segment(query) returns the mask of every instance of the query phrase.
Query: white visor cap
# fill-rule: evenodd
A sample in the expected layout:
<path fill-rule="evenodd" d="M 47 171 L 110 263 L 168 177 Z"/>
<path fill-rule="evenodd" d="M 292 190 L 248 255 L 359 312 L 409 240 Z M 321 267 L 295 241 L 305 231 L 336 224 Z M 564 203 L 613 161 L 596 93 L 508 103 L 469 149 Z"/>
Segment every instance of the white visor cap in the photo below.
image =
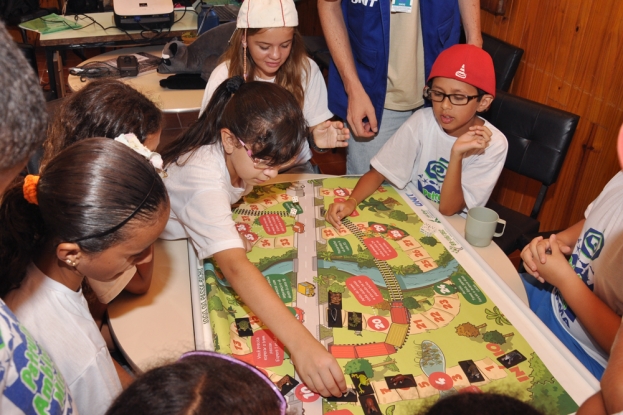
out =
<path fill-rule="evenodd" d="M 298 27 L 298 14 L 293 0 L 245 0 L 240 8 L 237 21 L 237 28 L 263 28 L 286 27 Z"/>

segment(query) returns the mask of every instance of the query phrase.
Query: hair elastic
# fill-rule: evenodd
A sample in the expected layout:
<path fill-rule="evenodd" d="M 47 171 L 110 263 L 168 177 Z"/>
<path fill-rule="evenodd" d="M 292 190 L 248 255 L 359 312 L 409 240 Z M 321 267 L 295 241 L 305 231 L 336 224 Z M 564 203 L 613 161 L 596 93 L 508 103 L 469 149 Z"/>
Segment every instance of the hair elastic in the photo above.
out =
<path fill-rule="evenodd" d="M 37 187 L 40 177 L 39 175 L 32 175 L 28 174 L 24 179 L 23 190 L 23 195 L 25 200 L 31 204 L 39 205 L 38 204 L 37 191 Z"/>
<path fill-rule="evenodd" d="M 280 415 L 286 415 L 287 405 L 286 399 L 281 393 L 278 387 L 263 373 L 255 367 L 226 354 L 209 351 L 198 350 L 185 353 L 181 356 L 179 360 L 182 360 L 187 357 L 192 356 L 207 356 L 224 360 L 229 362 L 246 368 L 255 374 L 273 390 L 279 401 L 280 411 Z"/>

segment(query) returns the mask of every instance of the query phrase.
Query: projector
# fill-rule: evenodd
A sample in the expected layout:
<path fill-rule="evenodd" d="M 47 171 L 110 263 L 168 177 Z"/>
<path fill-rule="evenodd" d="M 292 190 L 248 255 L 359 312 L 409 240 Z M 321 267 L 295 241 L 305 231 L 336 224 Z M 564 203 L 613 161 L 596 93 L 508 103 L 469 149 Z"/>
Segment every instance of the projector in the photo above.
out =
<path fill-rule="evenodd" d="M 123 0 L 121 1 L 115 1 L 113 5 L 115 25 L 122 30 L 147 30 L 169 28 L 173 25 L 174 19 L 173 3 L 172 0 Z"/>

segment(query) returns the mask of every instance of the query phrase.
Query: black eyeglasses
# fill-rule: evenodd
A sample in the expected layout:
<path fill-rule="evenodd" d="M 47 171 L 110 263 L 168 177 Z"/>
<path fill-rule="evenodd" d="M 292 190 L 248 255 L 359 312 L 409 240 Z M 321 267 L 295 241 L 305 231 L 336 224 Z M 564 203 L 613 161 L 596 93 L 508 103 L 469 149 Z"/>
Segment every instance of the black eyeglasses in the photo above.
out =
<path fill-rule="evenodd" d="M 423 97 L 435 102 L 442 102 L 446 97 L 450 100 L 451 104 L 461 106 L 466 105 L 473 99 L 478 98 L 482 96 L 481 94 L 470 96 L 459 94 L 446 94 L 440 91 L 425 87 Z"/>

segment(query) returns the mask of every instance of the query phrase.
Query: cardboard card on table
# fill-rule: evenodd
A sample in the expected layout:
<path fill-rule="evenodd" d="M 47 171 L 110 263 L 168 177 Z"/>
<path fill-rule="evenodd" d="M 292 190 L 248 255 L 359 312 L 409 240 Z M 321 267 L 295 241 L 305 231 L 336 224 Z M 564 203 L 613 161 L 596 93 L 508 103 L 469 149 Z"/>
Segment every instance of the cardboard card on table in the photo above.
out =
<path fill-rule="evenodd" d="M 362 331 L 363 327 L 363 322 L 362 313 L 356 312 L 348 312 L 348 330 L 361 331 Z"/>
<path fill-rule="evenodd" d="M 328 402 L 351 403 L 355 403 L 358 401 L 357 396 L 357 395 L 354 389 L 349 388 L 346 393 L 345 393 L 340 397 L 335 397 L 333 396 L 326 398 Z"/>
<path fill-rule="evenodd" d="M 284 396 L 298 385 L 300 382 L 288 375 L 286 375 L 274 384 L 276 384 L 276 385 L 279 389 L 282 395 Z"/>
<path fill-rule="evenodd" d="M 327 327 L 339 328 L 343 327 L 342 312 L 341 308 L 334 307 L 330 306 L 327 310 Z"/>
<path fill-rule="evenodd" d="M 329 289 L 328 294 L 328 299 L 329 307 L 337 308 L 341 309 L 342 307 L 342 293 L 330 291 Z"/>
<path fill-rule="evenodd" d="M 467 360 L 465 361 L 460 361 L 458 362 L 470 383 L 475 383 L 482 382 L 486 379 L 484 377 L 473 360 Z"/>
<path fill-rule="evenodd" d="M 249 318 L 236 318 L 235 321 L 236 326 L 238 334 L 241 337 L 248 337 L 253 336 L 253 331 L 251 323 Z"/>
<path fill-rule="evenodd" d="M 497 358 L 497 359 L 502 365 L 508 369 L 526 360 L 526 359 L 518 350 L 514 350 L 506 354 Z"/>
<path fill-rule="evenodd" d="M 369 395 L 375 393 L 372 387 L 369 379 L 364 371 L 360 372 L 351 373 L 350 376 L 353 382 L 356 391 L 358 395 Z"/>
<path fill-rule="evenodd" d="M 359 397 L 359 400 L 362 406 L 363 411 L 365 415 L 383 415 L 375 397 L 372 393 L 371 395 L 364 395 Z"/>
<path fill-rule="evenodd" d="M 385 379 L 389 389 L 399 389 L 415 387 L 417 386 L 413 375 L 409 374 L 405 375 L 400 374 L 393 376 L 386 376 Z"/>

